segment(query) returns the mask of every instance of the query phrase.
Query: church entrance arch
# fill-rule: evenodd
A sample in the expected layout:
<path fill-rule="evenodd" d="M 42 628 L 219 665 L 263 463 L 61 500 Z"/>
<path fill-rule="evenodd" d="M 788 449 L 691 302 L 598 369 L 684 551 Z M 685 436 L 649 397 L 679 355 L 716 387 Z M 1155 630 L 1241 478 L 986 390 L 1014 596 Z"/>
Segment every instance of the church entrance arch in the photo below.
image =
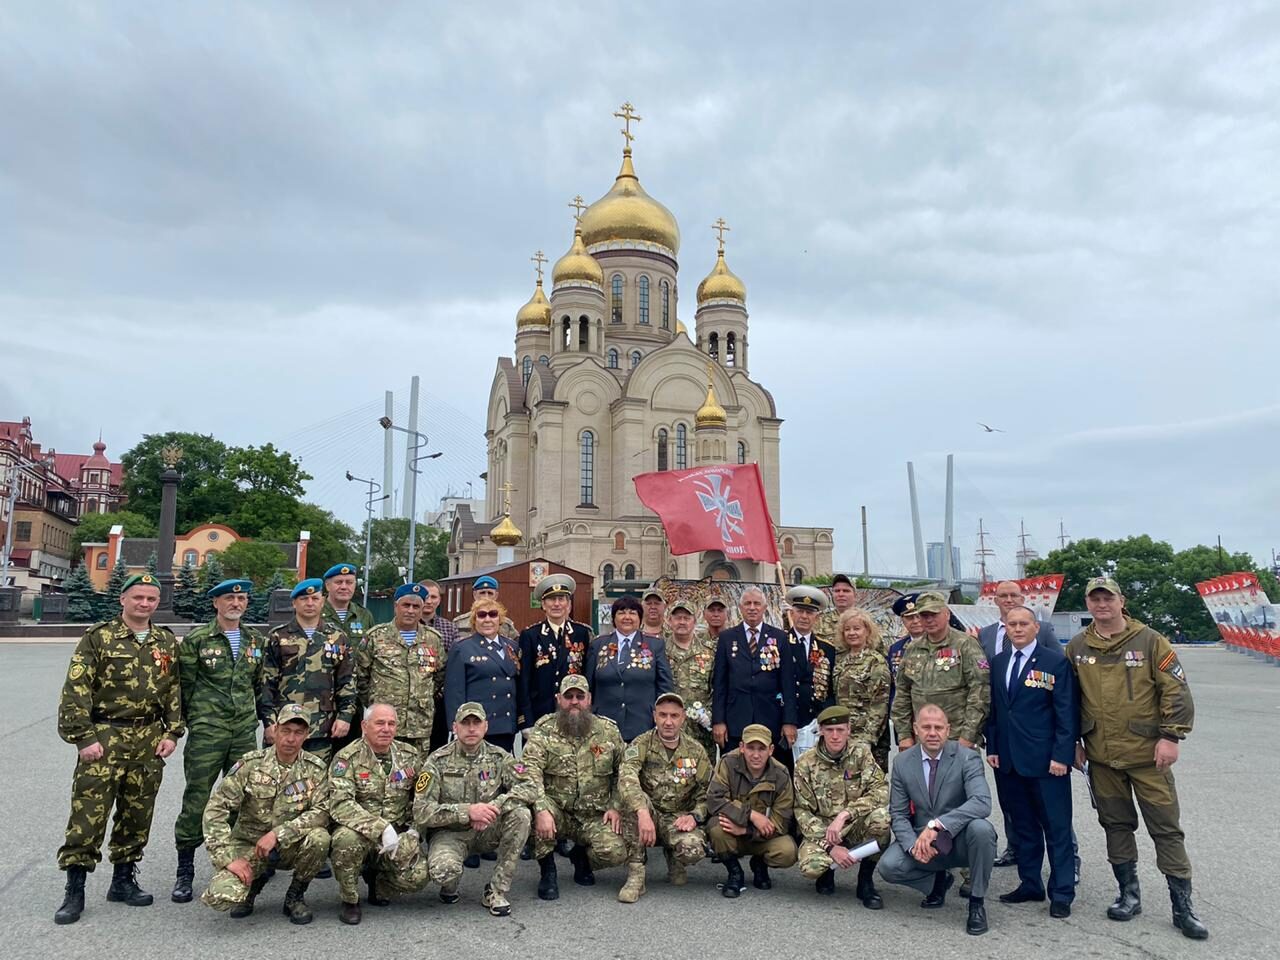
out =
<path fill-rule="evenodd" d="M 703 552 L 701 560 L 701 577 L 709 577 L 715 580 L 742 580 L 738 567 L 726 559 L 722 551 L 715 550 Z"/>

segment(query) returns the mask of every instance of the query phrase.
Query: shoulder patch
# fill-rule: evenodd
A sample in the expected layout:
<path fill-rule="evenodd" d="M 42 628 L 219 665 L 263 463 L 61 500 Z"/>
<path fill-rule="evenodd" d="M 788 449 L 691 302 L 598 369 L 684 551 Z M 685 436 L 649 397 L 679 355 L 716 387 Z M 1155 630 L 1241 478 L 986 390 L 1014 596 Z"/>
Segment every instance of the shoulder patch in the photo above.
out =
<path fill-rule="evenodd" d="M 513 766 L 513 770 L 517 775 L 521 775 L 525 773 L 527 769 L 527 766 L 521 762 L 516 762 Z"/>
<path fill-rule="evenodd" d="M 416 781 L 415 790 L 420 793 L 426 791 L 432 779 L 432 774 L 428 771 L 421 772 Z"/>
<path fill-rule="evenodd" d="M 70 668 L 68 675 L 68 679 L 72 681 L 77 681 L 83 676 L 86 670 L 83 664 L 79 663 L 75 663 Z"/>
<path fill-rule="evenodd" d="M 244 764 L 244 760 L 237 760 L 227 772 L 226 776 L 230 776 L 236 773 Z"/>
<path fill-rule="evenodd" d="M 334 761 L 332 768 L 332 775 L 336 777 L 343 777 L 349 768 L 349 762 L 345 759 L 341 758 Z"/>

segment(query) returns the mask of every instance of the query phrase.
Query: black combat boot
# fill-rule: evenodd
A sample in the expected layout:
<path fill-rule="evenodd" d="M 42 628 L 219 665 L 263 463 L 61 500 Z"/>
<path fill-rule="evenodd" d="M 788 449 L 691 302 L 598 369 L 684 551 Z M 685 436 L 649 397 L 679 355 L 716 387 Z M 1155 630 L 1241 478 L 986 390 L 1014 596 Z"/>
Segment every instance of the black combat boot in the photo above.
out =
<path fill-rule="evenodd" d="M 595 882 L 594 874 L 590 864 L 588 853 L 585 847 L 575 844 L 571 853 L 570 859 L 574 866 L 574 882 L 579 885 L 586 886 L 593 886 Z"/>
<path fill-rule="evenodd" d="M 171 896 L 172 902 L 183 903 L 190 902 L 193 898 L 194 864 L 195 848 L 177 848 L 177 867 L 175 884 Z"/>
<path fill-rule="evenodd" d="M 113 865 L 113 877 L 107 895 L 107 900 L 113 902 L 122 902 L 132 906 L 147 906 L 153 904 L 153 896 L 140 888 L 137 883 L 138 868 L 136 863 L 118 863 Z"/>
<path fill-rule="evenodd" d="M 721 860 L 727 871 L 727 876 L 721 888 L 722 895 L 727 898 L 738 898 L 745 885 L 745 876 L 737 857 L 730 854 L 721 854 Z"/>
<path fill-rule="evenodd" d="M 555 860 L 555 853 L 551 852 L 537 860 L 540 871 L 540 877 L 537 889 L 538 898 L 545 901 L 553 901 L 558 899 L 559 895 L 557 870 Z"/>
<path fill-rule="evenodd" d="M 865 908 L 873 910 L 883 909 L 883 902 L 874 884 L 875 861 L 863 860 L 859 864 L 859 870 L 856 891 L 856 895 Z"/>
<path fill-rule="evenodd" d="M 308 882 L 300 881 L 294 878 L 287 890 L 283 906 L 283 912 L 293 924 L 304 925 L 312 922 L 313 914 L 305 901 L 304 896 L 308 886 Z"/>
<path fill-rule="evenodd" d="M 759 856 L 752 856 L 749 862 L 753 877 L 753 886 L 758 889 L 763 890 L 768 890 L 772 888 L 772 882 L 769 874 L 767 865 L 763 858 Z"/>
<path fill-rule="evenodd" d="M 1194 913 L 1191 897 L 1192 887 L 1190 878 L 1181 878 L 1166 875 L 1172 906 L 1172 917 L 1173 925 L 1180 930 L 1185 937 L 1200 940 L 1207 939 L 1209 935 L 1207 928 Z"/>
<path fill-rule="evenodd" d="M 819 895 L 830 896 L 834 895 L 835 889 L 835 880 L 834 869 L 828 868 L 815 882 L 815 890 Z"/>
<path fill-rule="evenodd" d="M 1117 898 L 1107 910 L 1107 916 L 1112 920 L 1127 921 L 1141 913 L 1140 889 L 1137 874 L 1137 862 L 1130 861 L 1112 865 L 1113 872 L 1119 884 L 1119 892 Z"/>
<path fill-rule="evenodd" d="M 376 867 L 366 866 L 362 873 L 362 877 L 367 887 L 367 901 L 370 905 L 385 907 L 390 905 L 390 898 L 379 895 Z"/>
<path fill-rule="evenodd" d="M 256 898 L 268 882 L 270 878 L 268 874 L 264 872 L 264 874 L 254 879 L 250 886 L 246 900 L 233 906 L 229 912 L 230 917 L 237 919 L 248 918 L 254 911 Z"/>
<path fill-rule="evenodd" d="M 56 924 L 63 925 L 77 922 L 84 909 L 84 889 L 87 869 L 82 866 L 69 866 L 66 871 L 67 876 L 64 901 L 55 913 L 54 919 Z"/>

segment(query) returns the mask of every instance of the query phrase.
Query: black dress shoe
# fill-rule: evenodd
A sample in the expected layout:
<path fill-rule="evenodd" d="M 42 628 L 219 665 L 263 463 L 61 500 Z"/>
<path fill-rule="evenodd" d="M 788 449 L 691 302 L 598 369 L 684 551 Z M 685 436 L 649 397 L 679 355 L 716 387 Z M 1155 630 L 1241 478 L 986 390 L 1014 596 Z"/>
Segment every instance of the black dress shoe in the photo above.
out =
<path fill-rule="evenodd" d="M 999 896 L 1000 902 L 1008 904 L 1017 904 L 1027 902 L 1043 902 L 1046 898 L 1044 891 L 1037 891 L 1031 890 L 1023 886 L 1021 886 L 1010 892 Z"/>
<path fill-rule="evenodd" d="M 834 895 L 835 889 L 834 869 L 827 869 L 815 882 L 815 889 L 817 894 L 825 896 L 830 896 Z"/>
<path fill-rule="evenodd" d="M 753 876 L 753 886 L 757 889 L 764 890 L 768 890 L 772 888 L 772 884 L 767 865 L 761 856 L 752 856 L 749 861 Z"/>
<path fill-rule="evenodd" d="M 1053 901 L 1050 905 L 1049 913 L 1051 917 L 1061 919 L 1071 917 L 1071 907 L 1068 903 L 1057 901 Z"/>
<path fill-rule="evenodd" d="M 934 909 L 941 908 L 945 903 L 946 892 L 954 882 L 954 876 L 948 871 L 940 871 L 935 878 L 933 889 L 921 902 L 921 907 L 925 909 Z"/>
<path fill-rule="evenodd" d="M 970 935 L 981 935 L 988 932 L 988 923 L 984 904 L 980 901 L 971 898 L 969 905 L 966 927 L 966 933 Z"/>

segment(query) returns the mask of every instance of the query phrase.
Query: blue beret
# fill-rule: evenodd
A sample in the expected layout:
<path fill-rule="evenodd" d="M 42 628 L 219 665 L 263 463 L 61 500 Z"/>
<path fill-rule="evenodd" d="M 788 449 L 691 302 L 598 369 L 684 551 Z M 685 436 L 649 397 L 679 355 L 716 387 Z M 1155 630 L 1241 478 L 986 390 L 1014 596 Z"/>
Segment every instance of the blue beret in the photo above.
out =
<path fill-rule="evenodd" d="M 311 578 L 299 582 L 293 589 L 290 595 L 292 600 L 300 596 L 320 593 L 323 589 L 323 581 L 318 578 Z"/>
<path fill-rule="evenodd" d="M 915 607 L 920 595 L 917 593 L 910 593 L 899 597 L 892 605 L 892 612 L 899 617 L 906 613 L 912 613 L 916 612 Z"/>
<path fill-rule="evenodd" d="M 396 589 L 393 600 L 398 601 L 404 597 L 409 596 L 414 596 L 424 600 L 424 603 L 427 596 L 427 589 L 422 585 L 418 583 L 408 583 L 402 585 Z"/>
<path fill-rule="evenodd" d="M 325 580 L 341 575 L 355 575 L 358 569 L 355 564 L 347 563 L 340 563 L 331 567 L 324 573 L 323 578 Z"/>
<path fill-rule="evenodd" d="M 495 590 L 499 589 L 499 584 L 493 576 L 484 575 L 476 579 L 472 586 L 472 590 L 483 589 L 491 589 Z"/>
<path fill-rule="evenodd" d="M 252 581 L 247 579 L 227 579 L 208 590 L 207 597 L 213 598 L 227 594 L 251 594 L 253 586 Z"/>

